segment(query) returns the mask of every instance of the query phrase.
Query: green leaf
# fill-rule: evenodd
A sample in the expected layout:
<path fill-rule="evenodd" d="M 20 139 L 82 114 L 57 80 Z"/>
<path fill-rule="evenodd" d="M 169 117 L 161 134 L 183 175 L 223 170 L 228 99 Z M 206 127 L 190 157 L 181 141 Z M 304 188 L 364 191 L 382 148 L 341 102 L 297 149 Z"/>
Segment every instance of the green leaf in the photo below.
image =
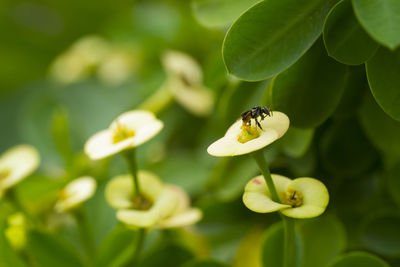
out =
<path fill-rule="evenodd" d="M 191 261 L 183 265 L 183 267 L 229 267 L 229 265 L 212 260 L 194 260 L 196 261 Z"/>
<path fill-rule="evenodd" d="M 400 81 L 399 77 L 400 69 L 400 48 L 393 52 L 381 47 L 372 59 L 367 62 L 366 66 L 368 81 L 372 92 L 377 102 L 386 113 L 394 119 L 400 121 Z M 400 28 L 398 34 L 400 37 Z"/>
<path fill-rule="evenodd" d="M 96 266 L 101 267 L 114 267 L 125 266 L 127 262 L 131 259 L 135 249 L 135 232 L 132 230 L 121 226 L 117 226 L 104 240 L 99 247 L 97 255 Z"/>
<path fill-rule="evenodd" d="M 362 26 L 375 40 L 391 49 L 395 49 L 400 43 L 400 5 L 400 1 L 396 0 L 352 0 L 355 13 Z"/>
<path fill-rule="evenodd" d="M 297 158 L 303 156 L 307 151 L 311 144 L 314 134 L 314 129 L 299 129 L 294 127 L 290 127 L 283 137 L 277 142 L 280 142 L 283 150 L 286 155 Z"/>
<path fill-rule="evenodd" d="M 316 127 L 328 118 L 334 111 L 340 99 L 345 85 L 346 67 L 327 56 L 324 48 L 322 42 L 318 41 L 301 59 L 288 69 L 277 76 L 273 81 L 268 89 L 269 97 L 267 100 L 269 106 L 274 110 L 278 110 L 285 113 L 289 116 L 292 126 L 300 128 L 309 128 Z"/>
<path fill-rule="evenodd" d="M 373 56 L 379 45 L 373 40 L 372 40 L 359 24 L 353 13 L 351 2 L 351 0 L 342 0 L 329 13 L 324 25 L 323 34 L 325 46 L 329 55 L 339 62 L 349 65 L 358 65 L 363 63 Z"/>
<path fill-rule="evenodd" d="M 393 167 L 388 170 L 387 175 L 387 188 L 392 197 L 396 203 L 400 206 L 400 193 L 399 195 L 400 189 L 400 176 L 399 178 L 400 170 L 400 161 L 393 166 Z"/>
<path fill-rule="evenodd" d="M 304 250 L 302 266 L 305 267 L 316 267 L 325 266 L 326 264 L 337 256 L 345 249 L 346 239 L 344 228 L 336 218 L 324 216 L 319 218 L 307 221 L 299 227 L 303 242 L 303 250 Z"/>
<path fill-rule="evenodd" d="M 400 156 L 400 123 L 394 120 L 381 110 L 374 100 L 372 96 L 368 94 L 365 98 L 359 112 L 360 119 L 363 127 L 372 144 L 378 149 L 382 152 L 386 154 L 396 156 Z"/>
<path fill-rule="evenodd" d="M 324 20 L 331 7 L 337 1 L 333 0 L 270 0 L 268 1 L 262 1 L 249 9 L 238 18 L 227 33 L 223 46 L 223 54 L 225 63 L 229 72 L 238 77 L 245 80 L 263 80 L 279 73 L 286 69 L 300 58 L 312 45 L 321 33 Z"/>
<path fill-rule="evenodd" d="M 351 252 L 339 257 L 328 266 L 331 267 L 353 267 L 357 266 L 368 267 L 389 267 L 389 265 L 385 262 L 376 256 L 372 254 L 364 252 Z"/>
<path fill-rule="evenodd" d="M 320 145 L 322 164 L 332 173 L 337 174 L 340 176 L 353 177 L 362 174 L 370 169 L 377 160 L 378 156 L 376 151 L 367 138 L 357 120 L 353 119 L 337 121 L 327 129 L 321 139 Z"/>
<path fill-rule="evenodd" d="M 282 223 L 276 223 L 267 229 L 265 233 L 264 240 L 262 247 L 262 257 L 263 267 L 283 267 L 284 247 L 284 231 Z M 302 252 L 303 254 L 302 247 L 300 237 L 296 234 L 296 242 L 295 246 L 296 260 L 297 265 L 292 267 L 300 266 L 301 258 Z"/>
<path fill-rule="evenodd" d="M 223 27 L 227 26 L 233 22 L 241 13 L 254 4 L 261 0 L 192 0 L 192 8 L 195 16 L 198 21 L 206 27 L 215 28 Z"/>
<path fill-rule="evenodd" d="M 366 247 L 370 250 L 382 255 L 389 257 L 396 257 L 400 256 L 400 216 L 393 214 L 380 214 L 368 218 L 363 222 L 362 231 L 362 240 Z"/>
<path fill-rule="evenodd" d="M 27 252 L 30 258 L 35 262 L 35 266 L 42 267 L 51 267 L 58 266 L 56 267 L 84 266 L 84 265 L 78 251 L 76 251 L 72 245 L 62 238 L 58 236 L 43 232 L 34 230 L 29 233 L 28 237 Z"/>

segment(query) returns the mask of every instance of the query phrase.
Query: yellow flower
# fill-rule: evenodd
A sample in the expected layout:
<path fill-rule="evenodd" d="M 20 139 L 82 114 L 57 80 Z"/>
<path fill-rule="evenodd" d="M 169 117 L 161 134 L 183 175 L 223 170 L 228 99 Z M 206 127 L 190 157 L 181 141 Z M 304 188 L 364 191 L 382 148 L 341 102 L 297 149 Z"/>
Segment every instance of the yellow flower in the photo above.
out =
<path fill-rule="evenodd" d="M 167 81 L 165 86 L 170 90 L 177 102 L 190 112 L 198 116 L 205 116 L 211 114 L 214 104 L 214 95 L 211 90 L 203 86 L 203 76 L 201 68 L 197 62 L 188 55 L 177 51 L 168 51 L 163 55 L 162 60 L 163 66 L 167 73 Z"/>
<path fill-rule="evenodd" d="M 257 127 L 253 118 L 250 122 L 252 126 L 243 126 L 242 120 L 238 120 L 229 128 L 224 137 L 221 138 L 209 146 L 207 150 L 209 154 L 217 157 L 232 156 L 240 155 L 250 153 L 263 148 L 283 136 L 289 126 L 290 121 L 286 114 L 276 111 L 274 111 L 272 116 L 265 117 L 264 120 L 260 120 L 260 122 L 262 129 Z"/>
<path fill-rule="evenodd" d="M 183 190 L 178 187 L 170 185 L 164 185 L 154 174 L 144 171 L 138 171 L 138 179 L 141 187 L 142 195 L 134 197 L 133 192 L 133 185 L 131 175 L 122 175 L 114 177 L 108 184 L 105 192 L 107 201 L 111 206 L 117 209 L 117 219 L 130 226 L 135 227 L 152 228 L 154 227 L 159 228 L 180 227 L 196 223 L 201 218 L 202 214 L 199 209 L 190 207 L 189 197 Z"/>
<path fill-rule="evenodd" d="M 280 199 L 280 203 L 275 202 L 271 199 L 271 195 L 263 177 L 261 175 L 254 178 L 247 183 L 243 197 L 243 201 L 247 208 L 258 213 L 267 213 L 277 211 L 279 211 L 286 216 L 296 218 L 311 218 L 321 215 L 325 210 L 329 201 L 329 194 L 324 184 L 315 178 L 303 177 L 292 180 L 286 177 L 280 175 L 272 174 L 272 179 L 276 188 L 278 195 Z"/>
<path fill-rule="evenodd" d="M 67 184 L 65 188 L 60 191 L 59 198 L 55 205 L 55 210 L 58 212 L 64 212 L 72 209 L 78 206 L 82 203 L 90 198 L 94 195 L 96 188 L 96 180 L 89 176 L 85 176 L 78 178 Z"/>
<path fill-rule="evenodd" d="M 149 111 L 135 110 L 124 113 L 114 120 L 108 129 L 100 131 L 88 140 L 85 145 L 85 153 L 93 160 L 104 158 L 120 152 L 124 150 L 136 147 L 152 138 L 154 136 L 163 128 L 163 123 L 159 120 Z"/>
<path fill-rule="evenodd" d="M 27 145 L 19 145 L 10 149 L 3 154 L 0 158 L 0 197 L 5 191 L 18 183 L 35 171 L 39 165 L 40 159 L 39 153 L 34 147 Z"/>

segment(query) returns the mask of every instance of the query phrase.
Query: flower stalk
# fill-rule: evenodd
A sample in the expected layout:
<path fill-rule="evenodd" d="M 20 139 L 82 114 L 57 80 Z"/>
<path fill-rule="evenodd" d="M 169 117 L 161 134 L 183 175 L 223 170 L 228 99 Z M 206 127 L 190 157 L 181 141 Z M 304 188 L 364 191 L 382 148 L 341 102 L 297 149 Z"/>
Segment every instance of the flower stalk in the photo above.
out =
<path fill-rule="evenodd" d="M 132 260 L 132 265 L 130 265 L 134 267 L 138 266 L 139 258 L 141 251 L 142 251 L 146 235 L 146 229 L 144 228 L 139 228 L 138 231 L 138 235 L 136 239 L 136 243 L 135 250 Z"/>
<path fill-rule="evenodd" d="M 140 196 L 141 194 L 141 190 L 138 178 L 138 168 L 136 156 L 136 152 L 135 148 L 134 148 L 121 152 L 124 157 L 126 161 L 133 180 L 133 196 Z"/>
<path fill-rule="evenodd" d="M 280 198 L 279 197 L 270 173 L 268 165 L 262 150 L 257 150 L 252 153 L 252 155 L 260 169 L 263 176 L 265 180 L 269 190 L 271 193 L 272 200 L 276 202 L 280 202 Z"/>

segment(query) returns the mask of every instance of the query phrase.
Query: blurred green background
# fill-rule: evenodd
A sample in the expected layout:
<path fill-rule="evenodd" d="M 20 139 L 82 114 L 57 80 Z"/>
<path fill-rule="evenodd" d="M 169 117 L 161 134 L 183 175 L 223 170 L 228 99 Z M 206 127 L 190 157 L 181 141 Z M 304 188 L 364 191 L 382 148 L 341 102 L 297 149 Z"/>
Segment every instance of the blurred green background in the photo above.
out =
<path fill-rule="evenodd" d="M 83 153 L 83 145 L 90 136 L 109 125 L 120 113 L 138 107 L 162 85 L 167 77 L 160 60 L 163 53 L 169 49 L 185 52 L 197 60 L 204 71 L 204 85 L 215 92 L 216 102 L 212 114 L 206 117 L 196 117 L 175 102 L 156 114 L 166 125 L 161 133 L 138 149 L 140 168 L 155 172 L 165 182 L 180 185 L 191 195 L 193 204 L 204 211 L 204 219 L 190 230 L 153 231 L 147 241 L 142 261 L 142 266 L 182 266 L 195 259 L 215 259 L 222 263 L 239 267 L 268 266 L 268 255 L 274 255 L 273 245 L 282 233 L 277 214 L 256 214 L 246 209 L 241 201 L 244 184 L 258 173 L 257 167 L 249 156 L 217 159 L 206 154 L 206 147 L 224 134 L 229 125 L 239 118 L 241 112 L 259 104 L 287 112 L 295 124 L 282 139 L 265 149 L 266 156 L 271 165 L 271 172 L 294 177 L 309 176 L 322 180 L 328 188 L 331 199 L 326 213 L 320 218 L 298 222 L 298 231 L 300 242 L 299 249 L 304 267 L 322 267 L 347 251 L 360 250 L 371 252 L 395 266 L 400 266 L 400 124 L 383 112 L 372 97 L 363 66 L 346 66 L 335 61 L 327 55 L 321 39 L 291 69 L 276 78 L 274 86 L 283 92 L 289 89 L 288 97 L 282 100 L 272 92 L 271 79 L 257 82 L 240 81 L 228 75 L 222 59 L 221 49 L 228 26 L 238 15 L 256 1 L 246 1 L 230 9 L 223 5 L 212 7 L 212 12 L 222 7 L 223 13 L 202 12 L 201 1 L 162 0 L 130 1 L 31 1 L 5 0 L 0 3 L 0 25 L 2 36 L 0 44 L 0 152 L 20 143 L 31 144 L 39 150 L 42 160 L 40 169 L 16 188 L 17 196 L 30 213 L 44 221 L 51 221 L 51 203 L 56 197 L 56 192 L 64 183 L 81 175 L 92 175 L 100 182 L 96 195 L 84 205 L 99 255 L 95 266 L 124 266 L 110 262 L 128 250 L 134 234 L 117 223 L 114 210 L 104 200 L 104 184 L 115 175 L 128 172 L 121 156 L 93 163 Z M 24 266 L 23 257 L 33 258 L 38 266 L 71 266 L 82 261 L 82 250 L 75 225 L 65 221 L 43 232 L 32 231 L 25 256 L 14 253 L 2 236 L 0 242 L 2 266 Z M 55 60 L 70 51 L 74 44 L 89 36 L 110 47 L 125 59 L 116 68 L 92 64 L 74 77 L 61 70 L 62 79 L 54 73 Z M 5 228 L 5 218 L 10 212 L 9 207 L 2 203 L 1 229 Z M 289 95 L 293 86 L 299 88 L 297 95 Z M 327 89 L 318 95 L 313 87 Z M 310 76 L 302 70 L 312 70 L 315 75 Z M 324 79 L 326 72 L 333 80 Z M 58 258 L 63 258 L 64 265 L 59 264 Z"/>

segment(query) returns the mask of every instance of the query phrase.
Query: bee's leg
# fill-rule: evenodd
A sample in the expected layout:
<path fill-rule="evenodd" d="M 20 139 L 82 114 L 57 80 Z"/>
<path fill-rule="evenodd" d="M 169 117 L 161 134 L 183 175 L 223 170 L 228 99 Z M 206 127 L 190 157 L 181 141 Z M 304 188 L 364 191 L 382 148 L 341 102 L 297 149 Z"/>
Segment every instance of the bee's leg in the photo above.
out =
<path fill-rule="evenodd" d="M 255 119 L 255 121 L 258 127 L 262 130 L 264 129 L 262 128 L 260 123 L 259 123 L 257 119 Z"/>

